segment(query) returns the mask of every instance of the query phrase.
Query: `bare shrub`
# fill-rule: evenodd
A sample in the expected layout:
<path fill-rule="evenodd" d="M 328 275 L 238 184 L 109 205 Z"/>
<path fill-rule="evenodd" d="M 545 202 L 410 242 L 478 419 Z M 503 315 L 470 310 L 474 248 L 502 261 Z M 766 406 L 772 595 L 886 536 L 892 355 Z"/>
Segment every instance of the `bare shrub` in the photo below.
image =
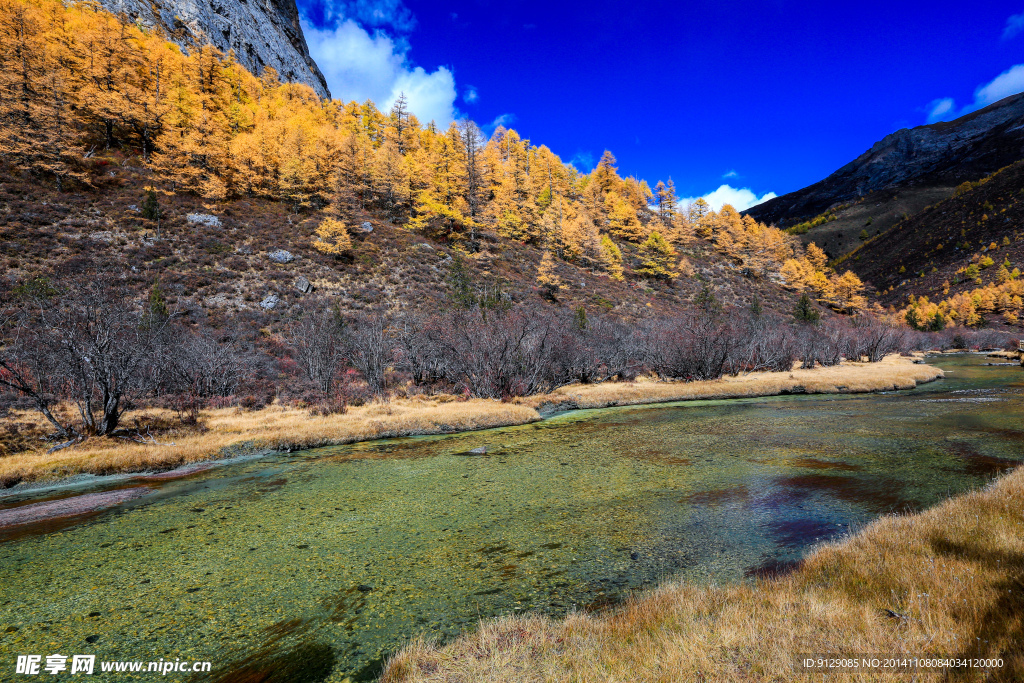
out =
<path fill-rule="evenodd" d="M 4 348 L 3 381 L 5 385 L 33 398 L 35 404 L 63 437 L 73 433 L 107 435 L 116 430 L 125 411 L 159 385 L 159 360 L 166 337 L 167 319 L 153 314 L 124 292 L 109 284 L 101 282 L 35 300 L 36 311 L 23 313 L 17 322 L 13 340 Z M 50 406 L 61 399 L 72 403 L 78 410 L 81 425 L 77 428 L 54 417 Z"/>
<path fill-rule="evenodd" d="M 382 314 L 375 314 L 368 317 L 357 320 L 349 325 L 346 333 L 349 359 L 353 367 L 358 370 L 375 396 L 380 397 L 384 395 L 388 368 L 393 364 L 400 341 L 398 331 L 393 329 L 388 318 Z"/>
<path fill-rule="evenodd" d="M 240 385 L 253 371 L 255 354 L 253 350 L 243 345 L 236 337 L 228 335 L 221 339 L 216 338 L 211 332 L 203 330 L 191 331 L 178 328 L 171 336 L 163 352 L 164 361 L 162 367 L 166 380 L 164 390 L 175 395 L 174 406 L 183 422 L 192 424 L 197 423 L 199 412 L 212 398 L 232 396 L 238 389 Z"/>
<path fill-rule="evenodd" d="M 456 385 L 476 396 L 492 398 L 505 398 L 528 395 L 545 390 L 550 385 L 545 381 L 552 351 L 553 334 L 545 319 L 522 310 L 496 311 L 488 312 L 478 309 L 451 314 L 444 342 L 445 351 L 450 353 L 453 360 L 450 376 Z"/>
<path fill-rule="evenodd" d="M 297 363 L 307 379 L 315 385 L 325 401 L 331 399 L 336 376 L 345 356 L 342 320 L 323 302 L 315 302 L 290 329 L 287 335 L 287 340 L 294 352 Z"/>
<path fill-rule="evenodd" d="M 692 381 L 716 379 L 723 375 L 731 353 L 737 346 L 736 331 L 725 318 L 713 313 L 698 311 L 673 319 L 655 323 L 650 335 L 651 343 L 648 349 L 649 367 L 663 377 Z"/>

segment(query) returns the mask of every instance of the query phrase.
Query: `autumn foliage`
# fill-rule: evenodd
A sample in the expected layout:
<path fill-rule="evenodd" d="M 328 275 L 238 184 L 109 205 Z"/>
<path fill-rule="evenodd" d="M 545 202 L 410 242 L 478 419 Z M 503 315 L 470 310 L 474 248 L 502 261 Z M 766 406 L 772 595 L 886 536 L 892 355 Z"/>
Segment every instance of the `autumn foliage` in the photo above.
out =
<path fill-rule="evenodd" d="M 373 211 L 407 228 L 467 250 L 476 250 L 483 232 L 546 248 L 556 258 L 621 280 L 626 272 L 663 282 L 687 273 L 686 254 L 700 237 L 740 269 L 757 276 L 777 277 L 786 263 L 809 263 L 797 239 L 725 206 L 716 213 L 702 200 L 681 207 L 672 181 L 658 182 L 653 192 L 645 181 L 619 175 L 614 155 L 606 151 L 592 173 L 582 172 L 547 149 L 501 126 L 488 138 L 468 119 L 443 128 L 417 120 L 402 95 L 386 113 L 370 102 L 323 100 L 306 85 L 280 82 L 271 68 L 256 76 L 208 44 L 185 52 L 157 31 L 126 23 L 92 3 L 63 4 L 54 0 L 1 0 L 0 35 L 5 48 L 0 58 L 0 148 L 9 164 L 63 187 L 90 182 L 86 169 L 97 150 L 117 148 L 147 163 L 161 191 L 193 194 L 211 202 L 254 197 L 283 202 L 296 212 L 327 211 L 330 216 L 317 231 L 315 248 L 334 255 L 346 251 L 347 233 L 328 222 L 358 211 Z M 822 286 L 818 275 L 802 272 L 790 284 L 816 291 L 823 300 L 849 311 L 863 306 L 858 284 L 845 275 Z"/>
<path fill-rule="evenodd" d="M 974 254 L 968 265 L 957 270 L 955 274 L 958 283 L 973 283 L 979 286 L 947 297 L 933 303 L 926 296 L 917 297 L 911 295 L 903 312 L 906 322 L 913 328 L 923 330 L 940 330 L 949 325 L 961 325 L 971 327 L 981 327 L 992 318 L 999 316 L 1007 325 L 1016 325 L 1024 313 L 1024 285 L 1019 268 L 1013 267 L 1007 256 L 996 269 L 996 261 L 991 254 L 1009 245 L 1009 239 L 1001 245 L 994 242 L 985 249 L 986 255 Z M 948 282 L 944 285 L 944 293 L 949 294 L 950 286 Z"/>

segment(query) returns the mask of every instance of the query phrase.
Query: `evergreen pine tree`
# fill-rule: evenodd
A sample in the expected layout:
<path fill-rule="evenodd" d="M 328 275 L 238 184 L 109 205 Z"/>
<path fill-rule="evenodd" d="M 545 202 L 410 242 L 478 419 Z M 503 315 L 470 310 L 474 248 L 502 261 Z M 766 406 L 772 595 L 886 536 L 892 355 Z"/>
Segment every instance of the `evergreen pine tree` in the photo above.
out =
<path fill-rule="evenodd" d="M 451 297 L 456 306 L 464 308 L 472 308 L 476 303 L 476 299 L 474 295 L 468 271 L 460 253 L 455 253 L 452 258 L 452 262 L 448 277 L 448 282 L 451 289 Z"/>
<path fill-rule="evenodd" d="M 794 310 L 794 316 L 799 322 L 813 324 L 817 323 L 820 319 L 820 312 L 814 307 L 813 303 L 807 293 L 803 293 Z"/>
<path fill-rule="evenodd" d="M 168 319 L 170 315 L 168 306 L 158 279 L 153 284 L 149 292 L 145 318 L 143 324 L 147 327 L 155 327 L 161 324 Z"/>
<path fill-rule="evenodd" d="M 708 283 L 704 283 L 701 289 L 695 296 L 693 302 L 697 309 L 707 315 L 715 316 L 722 312 L 722 306 L 715 296 L 712 288 Z"/>
<path fill-rule="evenodd" d="M 763 309 L 760 300 L 759 296 L 755 293 L 752 300 L 750 307 L 750 313 L 754 319 L 760 319 L 763 314 Z"/>

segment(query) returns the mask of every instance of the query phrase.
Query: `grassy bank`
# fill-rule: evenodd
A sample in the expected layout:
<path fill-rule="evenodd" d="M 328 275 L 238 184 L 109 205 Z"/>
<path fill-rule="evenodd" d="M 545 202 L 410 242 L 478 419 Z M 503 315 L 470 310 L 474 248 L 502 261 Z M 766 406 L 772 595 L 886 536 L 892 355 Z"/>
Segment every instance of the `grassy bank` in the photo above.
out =
<path fill-rule="evenodd" d="M 759 372 L 701 382 L 661 382 L 643 377 L 632 383 L 609 383 L 563 387 L 551 393 L 522 399 L 524 403 L 542 409 L 593 408 L 686 400 L 738 398 L 777 395 L 787 393 L 825 394 L 830 393 L 860 393 L 912 388 L 943 376 L 942 371 L 929 365 L 915 363 L 894 353 L 877 363 L 856 363 L 844 362 L 838 366 L 805 370 L 797 369 L 790 372 Z"/>
<path fill-rule="evenodd" d="M 141 443 L 113 438 L 92 438 L 79 445 L 48 454 L 44 451 L 14 454 L 0 459 L 0 485 L 10 486 L 17 482 L 53 479 L 81 473 L 106 474 L 168 469 L 186 464 L 247 452 L 266 450 L 292 450 L 402 436 L 448 433 L 527 423 L 541 418 L 536 411 L 526 406 L 485 400 L 456 401 L 444 396 L 440 399 L 400 399 L 350 408 L 346 414 L 314 416 L 307 410 L 273 405 L 255 412 L 228 408 L 202 411 L 200 420 L 205 430 L 181 430 L 157 436 L 156 443 Z M 169 414 L 161 411 L 144 411 L 144 418 L 167 420 Z M 36 419 L 34 414 L 24 413 L 17 419 Z"/>
<path fill-rule="evenodd" d="M 829 656 L 878 655 L 1003 658 L 1002 669 L 966 670 L 934 678 L 945 681 L 1024 681 L 1024 470 L 1017 470 L 981 491 L 959 496 L 920 514 L 881 518 L 850 539 L 821 547 L 790 575 L 758 580 L 756 584 L 723 587 L 668 584 L 613 611 L 594 615 L 576 614 L 558 622 L 538 616 L 514 616 L 482 623 L 478 631 L 441 648 L 420 640 L 409 645 L 388 664 L 382 683 L 470 682 L 745 681 L 818 680 L 822 677 L 794 671 L 796 653 L 816 653 Z M 911 673 L 839 675 L 842 680 L 901 681 L 933 679 Z"/>
<path fill-rule="evenodd" d="M 400 436 L 439 434 L 529 423 L 541 419 L 541 412 L 578 408 L 592 408 L 683 400 L 761 396 L 803 392 L 812 393 L 864 392 L 909 388 L 942 376 L 941 370 L 894 355 L 874 364 L 846 363 L 836 367 L 778 373 L 755 373 L 705 382 L 661 382 L 646 378 L 635 381 L 564 387 L 551 393 L 504 402 L 480 399 L 460 401 L 450 396 L 420 396 L 351 408 L 346 414 L 318 417 L 302 409 L 278 406 L 247 412 L 232 408 L 202 411 L 200 421 L 204 430 L 183 429 L 160 433 L 152 443 L 138 443 L 122 439 L 91 438 L 84 443 L 48 454 L 43 446 L 0 457 L 0 486 L 8 487 L 20 482 L 50 480 L 81 473 L 105 474 L 162 470 L 237 453 L 243 443 L 245 451 L 298 449 Z M 41 434 L 47 427 L 36 413 L 14 411 L 4 422 L 31 425 Z M 143 410 L 138 422 L 170 421 L 170 413 Z"/>

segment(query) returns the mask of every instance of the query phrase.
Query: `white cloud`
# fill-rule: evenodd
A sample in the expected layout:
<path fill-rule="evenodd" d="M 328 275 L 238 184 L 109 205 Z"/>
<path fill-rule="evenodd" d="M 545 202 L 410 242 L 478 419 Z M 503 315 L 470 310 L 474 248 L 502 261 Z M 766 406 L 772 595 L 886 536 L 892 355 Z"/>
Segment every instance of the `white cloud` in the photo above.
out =
<path fill-rule="evenodd" d="M 1002 40 L 1009 40 L 1013 38 L 1024 30 L 1024 13 L 1013 15 L 1008 18 L 1002 36 Z"/>
<path fill-rule="evenodd" d="M 1024 91 L 1024 63 L 1012 67 L 975 91 L 975 108 L 980 108 L 998 101 L 1004 98 Z"/>
<path fill-rule="evenodd" d="M 584 173 L 588 173 L 595 168 L 595 159 L 594 155 L 586 151 L 579 151 L 571 158 L 569 163 Z"/>
<path fill-rule="evenodd" d="M 751 190 L 747 188 L 734 188 L 727 184 L 723 184 L 716 190 L 703 196 L 704 200 L 716 211 L 720 210 L 725 204 L 729 204 L 740 212 L 776 197 L 776 193 L 772 192 L 765 193 L 759 197 Z M 696 201 L 696 197 L 680 199 L 680 204 L 684 205 Z"/>
<path fill-rule="evenodd" d="M 953 98 L 944 98 L 933 100 L 927 107 L 928 111 L 927 122 L 932 123 L 943 120 L 955 107 L 955 102 Z"/>
<path fill-rule="evenodd" d="M 499 115 L 489 123 L 481 124 L 480 128 L 489 139 L 493 135 L 496 129 L 500 126 L 507 128 L 511 126 L 515 122 L 516 118 L 515 113 L 504 113 Z"/>
<path fill-rule="evenodd" d="M 472 86 L 467 86 L 463 94 L 463 99 L 466 103 L 471 104 L 476 102 L 479 98 L 479 94 L 476 88 Z"/>
<path fill-rule="evenodd" d="M 739 178 L 740 176 L 738 172 L 733 169 L 723 174 L 722 177 L 727 179 L 732 178 Z"/>
<path fill-rule="evenodd" d="M 974 101 L 958 109 L 953 98 L 945 98 L 934 100 L 927 106 L 927 122 L 948 121 L 985 107 L 1009 96 L 1024 92 L 1024 64 L 1018 64 L 997 76 L 991 81 L 978 87 L 974 92 Z"/>
<path fill-rule="evenodd" d="M 387 111 L 402 92 L 406 95 L 410 109 L 424 124 L 432 120 L 444 128 L 458 116 L 454 104 L 457 96 L 454 76 L 448 68 L 440 67 L 429 73 L 421 67 L 410 65 L 406 57 L 408 47 L 382 32 L 369 33 L 352 19 L 345 19 L 332 29 L 316 29 L 303 19 L 302 26 L 311 54 L 323 73 L 333 97 L 343 101 L 372 99 L 382 111 Z"/>

